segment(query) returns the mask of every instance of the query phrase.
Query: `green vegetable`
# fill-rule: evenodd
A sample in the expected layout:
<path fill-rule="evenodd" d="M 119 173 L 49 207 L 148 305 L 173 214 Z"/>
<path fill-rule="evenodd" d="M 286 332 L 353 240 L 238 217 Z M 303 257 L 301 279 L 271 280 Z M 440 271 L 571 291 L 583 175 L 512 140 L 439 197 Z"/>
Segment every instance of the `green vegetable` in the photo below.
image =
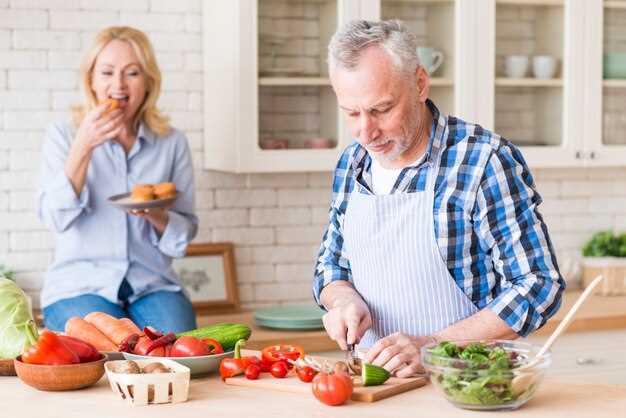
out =
<path fill-rule="evenodd" d="M 14 272 L 5 266 L 1 264 L 0 265 L 0 279 L 3 278 L 10 280 L 15 281 L 14 274 Z"/>
<path fill-rule="evenodd" d="M 475 405 L 500 405 L 508 403 L 516 399 L 513 393 L 511 384 L 513 377 L 511 370 L 519 365 L 520 358 L 516 353 L 508 352 L 501 347 L 488 345 L 481 343 L 472 343 L 462 348 L 450 342 L 442 342 L 428 351 L 433 355 L 431 362 L 448 368 L 442 373 L 435 376 L 436 383 L 440 385 L 449 398 L 459 403 Z"/>
<path fill-rule="evenodd" d="M 381 367 L 368 363 L 362 363 L 362 369 L 361 373 L 362 381 L 364 386 L 371 386 L 380 385 L 386 382 L 390 378 L 390 373 L 385 369 Z"/>
<path fill-rule="evenodd" d="M 207 338 L 211 338 L 217 340 L 222 346 L 225 351 L 231 351 L 239 339 L 247 340 L 251 336 L 251 331 L 250 327 L 244 324 L 230 323 L 221 323 L 214 325 L 200 328 L 193 330 L 183 332 L 176 334 L 176 338 L 183 336 L 192 336 L 200 339 Z"/>
<path fill-rule="evenodd" d="M 583 255 L 589 257 L 604 257 L 608 256 L 621 257 L 626 257 L 626 232 L 618 236 L 609 231 L 602 231 L 593 235 L 591 239 L 583 248 Z"/>
<path fill-rule="evenodd" d="M 37 331 L 25 293 L 11 280 L 4 278 L 0 278 L 0 358 L 6 359 L 15 358 L 37 341 L 38 337 Z"/>

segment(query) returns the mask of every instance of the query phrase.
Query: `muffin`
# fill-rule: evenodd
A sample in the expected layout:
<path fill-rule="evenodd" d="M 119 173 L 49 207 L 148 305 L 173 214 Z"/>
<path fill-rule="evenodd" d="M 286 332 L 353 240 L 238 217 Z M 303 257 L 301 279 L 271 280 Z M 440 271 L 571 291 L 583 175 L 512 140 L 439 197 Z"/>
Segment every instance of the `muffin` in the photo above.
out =
<path fill-rule="evenodd" d="M 106 109 L 105 114 L 110 112 L 114 110 L 119 107 L 120 102 L 116 99 L 107 99 L 107 100 L 103 102 L 108 104 L 108 108 Z"/>
<path fill-rule="evenodd" d="M 141 184 L 133 187 L 131 194 L 131 199 L 135 202 L 145 202 L 150 201 L 155 199 L 154 186 L 147 184 Z"/>
<path fill-rule="evenodd" d="M 173 197 L 176 195 L 176 188 L 174 183 L 168 182 L 164 182 L 166 183 L 161 183 L 154 186 L 154 194 L 157 199 L 163 199 Z"/>

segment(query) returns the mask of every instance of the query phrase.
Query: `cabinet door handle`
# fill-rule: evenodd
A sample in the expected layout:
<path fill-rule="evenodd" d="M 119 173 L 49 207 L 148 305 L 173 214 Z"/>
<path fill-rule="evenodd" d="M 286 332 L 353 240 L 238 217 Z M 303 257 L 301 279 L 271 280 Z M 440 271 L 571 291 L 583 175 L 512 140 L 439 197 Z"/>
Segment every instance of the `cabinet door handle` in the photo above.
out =
<path fill-rule="evenodd" d="M 595 159 L 596 157 L 596 155 L 594 151 L 591 151 L 589 155 L 590 159 Z"/>
<path fill-rule="evenodd" d="M 581 159 L 582 157 L 582 152 L 580 151 L 576 151 L 575 156 L 576 159 Z"/>

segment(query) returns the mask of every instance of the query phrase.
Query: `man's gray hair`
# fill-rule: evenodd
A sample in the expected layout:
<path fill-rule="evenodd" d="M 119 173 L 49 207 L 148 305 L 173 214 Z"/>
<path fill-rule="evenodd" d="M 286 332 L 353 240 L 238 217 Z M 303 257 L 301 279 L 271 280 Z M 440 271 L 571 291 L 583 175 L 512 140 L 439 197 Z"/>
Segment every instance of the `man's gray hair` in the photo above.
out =
<path fill-rule="evenodd" d="M 414 74 L 419 64 L 419 60 L 416 51 L 417 45 L 415 36 L 404 27 L 400 21 L 396 20 L 377 21 L 353 20 L 342 26 L 332 37 L 328 47 L 328 63 L 331 68 L 343 68 L 351 71 L 357 67 L 362 54 L 366 48 L 375 45 L 380 46 L 390 57 L 397 71 L 407 74 Z"/>

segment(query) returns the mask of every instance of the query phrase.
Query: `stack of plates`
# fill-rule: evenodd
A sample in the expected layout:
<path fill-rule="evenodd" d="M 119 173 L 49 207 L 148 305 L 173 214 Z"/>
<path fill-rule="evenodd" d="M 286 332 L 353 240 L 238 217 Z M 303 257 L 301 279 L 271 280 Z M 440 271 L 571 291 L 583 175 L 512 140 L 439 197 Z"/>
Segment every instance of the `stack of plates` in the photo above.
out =
<path fill-rule="evenodd" d="M 284 306 L 268 308 L 256 311 L 254 316 L 257 325 L 265 327 L 280 329 L 307 330 L 323 329 L 322 316 L 326 313 L 318 307 L 313 305 L 289 305 Z"/>

